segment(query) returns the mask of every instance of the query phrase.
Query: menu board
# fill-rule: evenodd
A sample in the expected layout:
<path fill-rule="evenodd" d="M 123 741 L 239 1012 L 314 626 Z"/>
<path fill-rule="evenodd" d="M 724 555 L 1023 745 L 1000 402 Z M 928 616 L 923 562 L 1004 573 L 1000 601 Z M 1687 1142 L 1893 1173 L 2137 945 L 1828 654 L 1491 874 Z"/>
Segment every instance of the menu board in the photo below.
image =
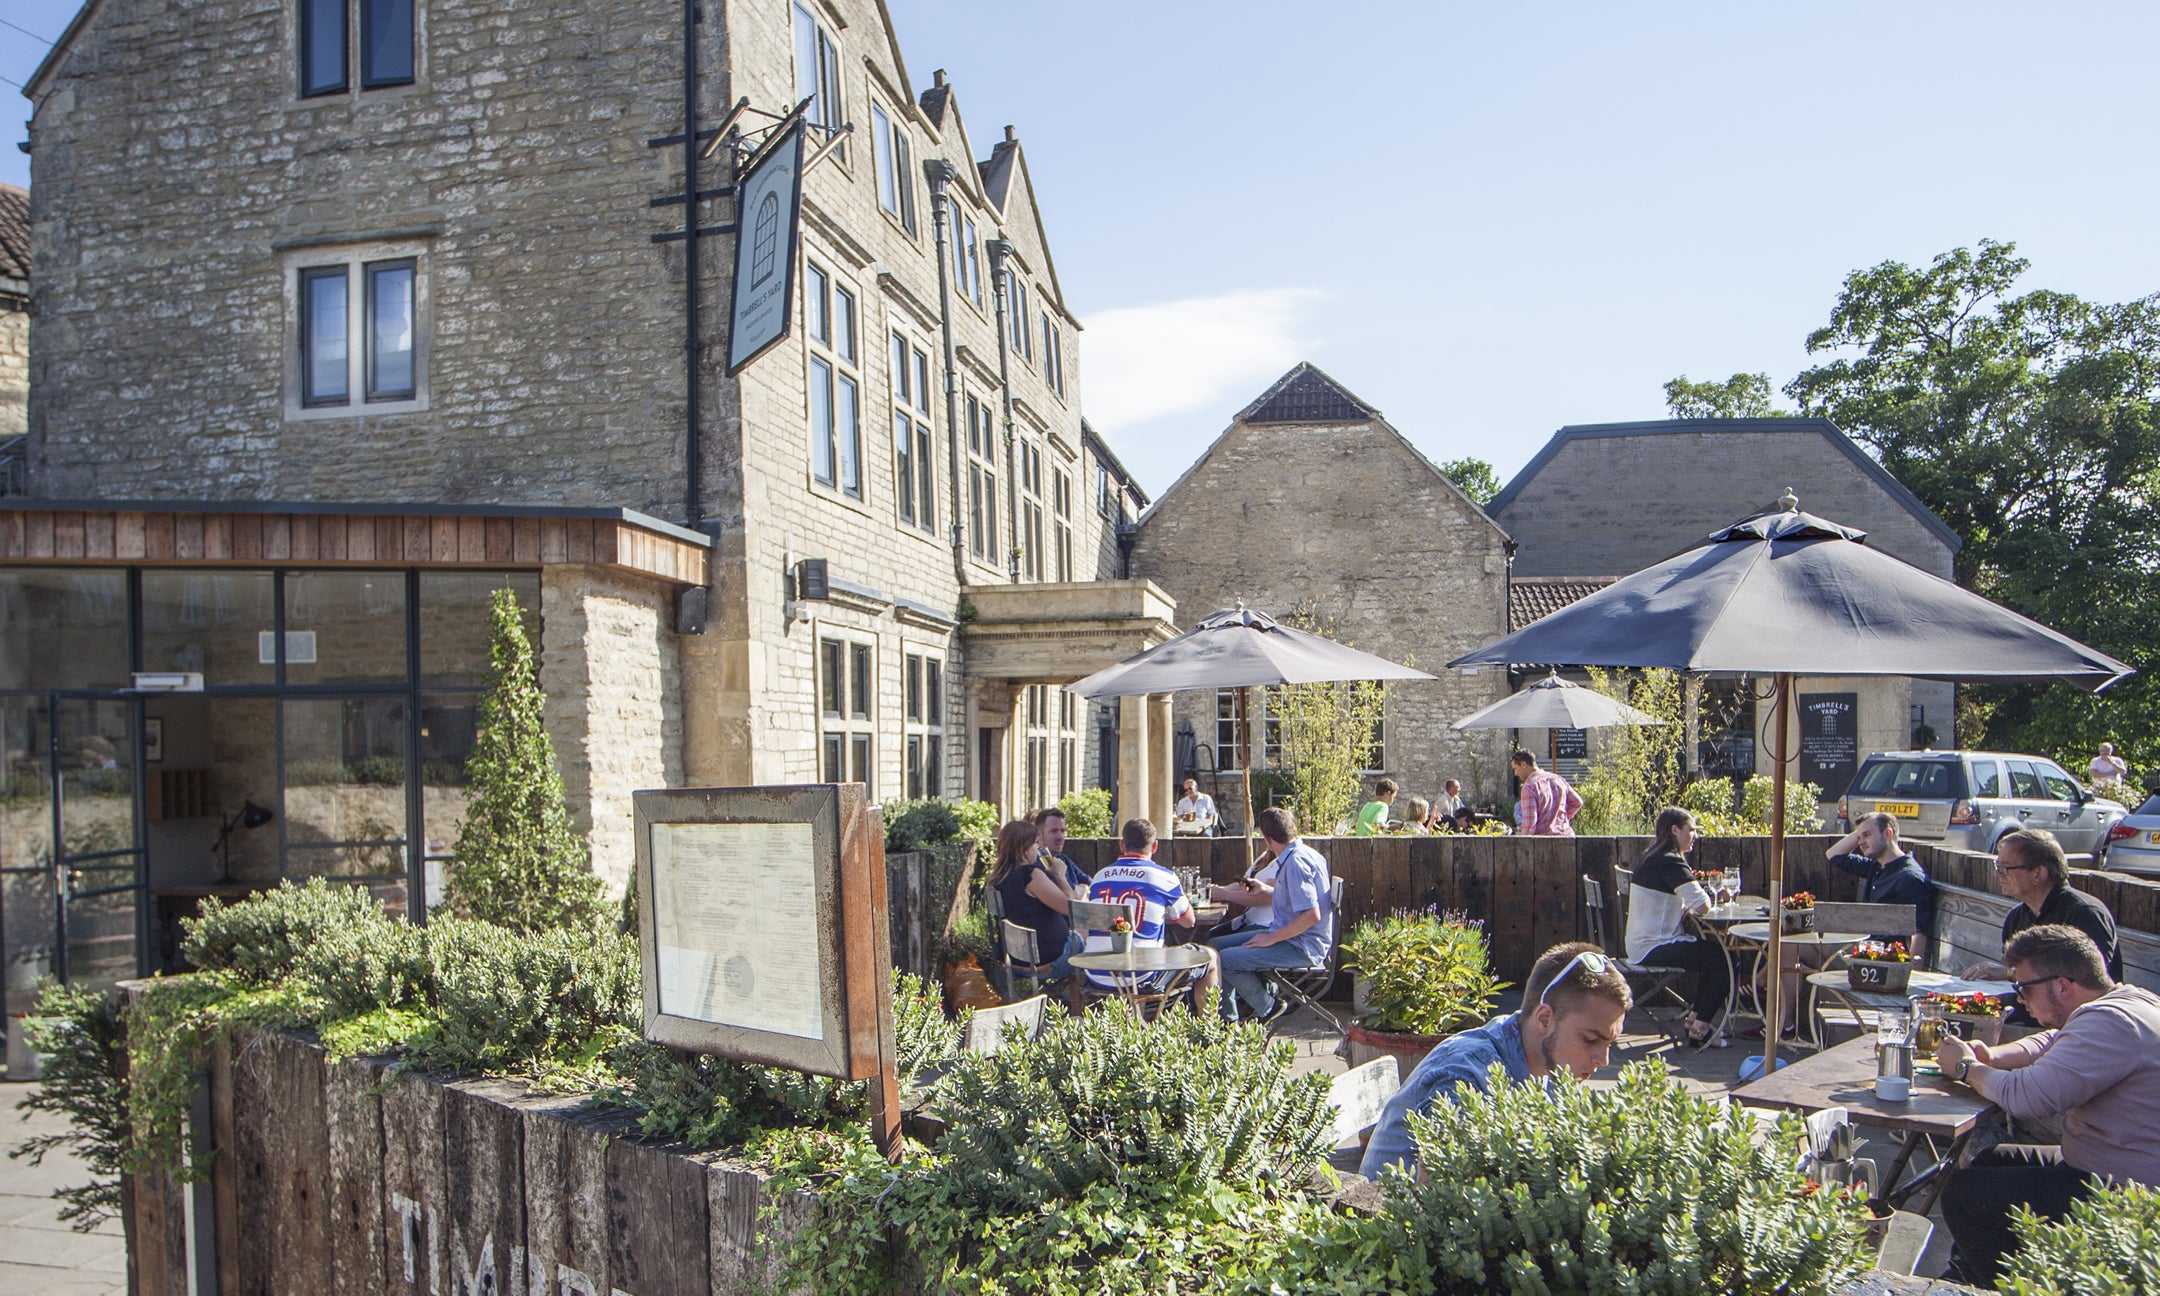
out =
<path fill-rule="evenodd" d="M 1857 694 L 1849 693 L 1803 693 L 1798 696 L 1798 715 L 1800 728 L 1799 781 L 1820 786 L 1825 801 L 1842 797 L 1856 772 L 1858 760 Z"/>
<path fill-rule="evenodd" d="M 816 841 L 810 823 L 653 823 L 649 830 L 660 1012 L 672 1016 L 817 1040 L 824 1039 L 821 953 L 818 926 Z"/>

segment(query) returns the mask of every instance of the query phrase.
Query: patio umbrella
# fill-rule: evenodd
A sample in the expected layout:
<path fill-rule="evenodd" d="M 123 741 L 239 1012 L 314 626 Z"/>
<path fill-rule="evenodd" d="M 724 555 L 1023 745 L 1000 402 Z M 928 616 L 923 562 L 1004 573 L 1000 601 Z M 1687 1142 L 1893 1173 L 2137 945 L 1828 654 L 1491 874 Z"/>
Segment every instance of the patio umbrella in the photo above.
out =
<path fill-rule="evenodd" d="M 1662 725 L 1667 723 L 1645 712 L 1554 675 L 1534 682 L 1522 690 L 1453 723 L 1452 728 L 1459 730 L 1473 728 L 1564 728 L 1581 729 L 1631 725 Z"/>
<path fill-rule="evenodd" d="M 1245 689 L 1255 686 L 1390 679 L 1435 679 L 1430 674 L 1277 622 L 1272 616 L 1240 606 L 1206 616 L 1190 630 L 1065 687 L 1088 699 L 1206 689 L 1237 689 L 1243 792 L 1250 817 L 1250 727 L 1245 722 Z"/>
<path fill-rule="evenodd" d="M 1777 512 L 1754 517 L 1713 533 L 1700 546 L 1652 566 L 1448 664 L 1454 666 L 1524 663 L 1642 667 L 1768 675 L 1775 677 L 1775 765 L 1769 889 L 1773 910 L 1780 901 L 1784 873 L 1785 795 L 1791 761 L 1788 708 L 1794 674 L 1898 676 L 1986 682 L 2064 680 L 2095 691 L 2132 671 L 2126 665 L 1960 587 L 1865 546 L 1865 533 L 1802 512 L 1788 489 Z M 1781 968 L 1780 923 L 1770 928 L 1770 966 Z M 1782 977 L 1771 978 L 1769 1017 L 1778 1021 Z M 1766 1073 L 1774 1066 L 1778 1031 L 1766 1028 Z"/>

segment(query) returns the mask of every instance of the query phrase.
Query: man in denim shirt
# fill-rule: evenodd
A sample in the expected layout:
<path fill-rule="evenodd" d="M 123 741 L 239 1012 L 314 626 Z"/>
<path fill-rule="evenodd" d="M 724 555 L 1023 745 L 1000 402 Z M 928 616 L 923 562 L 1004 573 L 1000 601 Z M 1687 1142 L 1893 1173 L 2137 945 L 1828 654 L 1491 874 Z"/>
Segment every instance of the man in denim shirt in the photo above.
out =
<path fill-rule="evenodd" d="M 1489 1068 L 1498 1063 L 1512 1083 L 1540 1082 L 1563 1067 L 1578 1079 L 1587 1079 L 1608 1062 L 1610 1046 L 1620 1037 L 1632 997 L 1616 963 L 1586 942 L 1557 945 L 1540 956 L 1526 981 L 1523 1009 L 1447 1039 L 1426 1056 L 1386 1105 L 1360 1165 L 1360 1173 L 1376 1180 L 1391 1166 L 1413 1169 L 1417 1151 L 1406 1124 L 1410 1112 L 1427 1113 L 1441 1096 L 1452 1101 L 1459 1084 L 1486 1090 Z"/>

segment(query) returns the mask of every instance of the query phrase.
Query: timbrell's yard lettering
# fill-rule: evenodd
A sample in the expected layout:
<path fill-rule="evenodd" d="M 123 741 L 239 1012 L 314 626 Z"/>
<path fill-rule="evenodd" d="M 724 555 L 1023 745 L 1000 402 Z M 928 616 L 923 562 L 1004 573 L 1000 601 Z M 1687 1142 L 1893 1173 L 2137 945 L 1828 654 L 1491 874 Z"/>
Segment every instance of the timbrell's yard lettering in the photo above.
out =
<path fill-rule="evenodd" d="M 493 1233 L 486 1235 L 477 1256 L 453 1255 L 450 1276 L 453 1286 L 444 1289 L 443 1231 L 435 1211 L 394 1191 L 390 1195 L 391 1210 L 402 1220 L 403 1273 L 406 1284 L 417 1285 L 424 1251 L 428 1296 L 603 1296 L 599 1286 L 588 1274 L 564 1264 L 551 1264 L 547 1258 L 517 1245 L 509 1247 L 507 1270 L 498 1270 Z M 620 1288 L 610 1288 L 605 1296 L 632 1296 Z"/>

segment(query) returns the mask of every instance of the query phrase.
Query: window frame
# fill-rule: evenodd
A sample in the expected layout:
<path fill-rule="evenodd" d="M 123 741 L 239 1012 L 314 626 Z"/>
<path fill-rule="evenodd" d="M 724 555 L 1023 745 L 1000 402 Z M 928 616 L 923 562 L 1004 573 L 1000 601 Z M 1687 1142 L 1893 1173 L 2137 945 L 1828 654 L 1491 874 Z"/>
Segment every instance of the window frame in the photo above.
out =
<path fill-rule="evenodd" d="M 1042 451 L 1030 438 L 1022 437 L 1017 440 L 1014 450 L 1019 457 L 1017 477 L 1020 495 L 1014 506 L 1020 523 L 1021 562 L 1021 579 L 1040 584 L 1049 565 L 1044 543 L 1044 513 Z"/>
<path fill-rule="evenodd" d="M 861 300 L 847 281 L 806 254 L 802 278 L 804 298 L 805 395 L 804 418 L 808 455 L 808 478 L 814 490 L 855 503 L 868 502 L 862 431 Z M 852 427 L 843 416 L 843 408 L 852 409 Z M 847 484 L 850 464 L 853 471 L 853 486 Z M 823 415 L 819 413 L 819 396 L 823 396 Z"/>
<path fill-rule="evenodd" d="M 814 773 L 820 781 L 862 781 L 868 795 L 875 799 L 877 783 L 876 751 L 881 681 L 878 672 L 878 644 L 876 638 L 827 622 L 814 626 L 812 664 L 817 726 Z M 833 779 L 835 754 L 840 762 L 838 772 L 846 777 Z"/>
<path fill-rule="evenodd" d="M 919 234 L 913 179 L 913 142 L 907 133 L 904 114 L 888 111 L 883 105 L 872 102 L 872 130 L 873 166 L 879 206 L 912 240 Z"/>
<path fill-rule="evenodd" d="M 1050 472 L 1052 487 L 1052 551 L 1060 582 L 1070 582 L 1076 579 L 1074 572 L 1074 530 L 1072 506 L 1073 485 L 1069 474 L 1061 468 L 1053 467 Z"/>
<path fill-rule="evenodd" d="M 1011 352 L 1032 368 L 1033 362 L 1031 343 L 1032 332 L 1029 322 L 1028 294 L 1027 287 L 1016 268 L 1008 267 L 1006 271 L 1008 282 L 1008 315 L 1007 328 L 1008 342 Z"/>
<path fill-rule="evenodd" d="M 424 0 L 295 0 L 284 11 L 292 20 L 291 34 L 295 56 L 294 95 L 300 101 L 326 100 L 341 96 L 399 89 L 419 84 L 424 78 Z M 376 70 L 376 57 L 368 38 L 377 17 L 401 2 L 405 11 L 402 38 L 407 67 L 403 75 L 383 75 Z M 337 11 L 337 82 L 311 85 L 309 78 L 311 53 L 309 46 L 318 31 L 318 24 L 332 7 Z"/>
<path fill-rule="evenodd" d="M 1046 308 L 1040 312 L 1044 345 L 1042 373 L 1045 386 L 1062 399 L 1065 393 L 1062 359 L 1062 331 Z"/>
<path fill-rule="evenodd" d="M 980 229 L 969 212 L 955 204 L 959 219 L 960 238 L 955 257 L 964 296 L 979 310 L 984 309 L 984 299 L 980 251 Z"/>
<path fill-rule="evenodd" d="M 285 300 L 283 410 L 285 421 L 368 417 L 423 412 L 429 408 L 432 343 L 431 284 L 425 243 L 408 240 L 383 243 L 321 246 L 289 251 L 279 260 Z M 379 272 L 410 269 L 411 386 L 406 389 L 375 395 L 374 382 L 376 303 L 375 284 Z M 346 326 L 344 343 L 346 378 L 343 393 L 333 397 L 314 394 L 311 358 L 314 345 L 309 297 L 310 285 L 340 277 L 344 283 Z"/>
<path fill-rule="evenodd" d="M 845 124 L 845 87 L 840 72 L 840 43 L 808 5 L 796 0 L 791 5 L 791 53 L 797 102 L 804 98 L 805 69 L 802 64 L 803 48 L 803 27 L 806 21 L 811 30 L 810 58 L 813 65 L 809 75 L 812 104 L 805 112 L 805 121 L 834 130 Z M 844 162 L 848 158 L 844 138 L 835 148 L 835 156 Z"/>
<path fill-rule="evenodd" d="M 935 430 L 930 397 L 935 373 L 928 349 L 898 325 L 888 325 L 888 361 L 891 372 L 889 385 L 893 442 L 896 516 L 903 528 L 935 537 L 937 512 Z"/>
<path fill-rule="evenodd" d="M 902 644 L 903 666 L 903 788 L 910 799 L 931 798 L 942 796 L 945 782 L 943 767 L 945 730 L 943 689 L 945 662 L 942 649 L 911 642 Z"/>
<path fill-rule="evenodd" d="M 349 93 L 352 89 L 352 0 L 297 0 L 295 20 L 297 44 L 297 98 L 311 99 Z M 309 79 L 312 52 L 310 48 L 321 17 L 316 10 L 332 6 L 338 11 L 338 78 L 336 84 L 311 87 Z"/>
<path fill-rule="evenodd" d="M 371 17 L 378 7 L 392 4 L 397 0 L 359 0 L 356 17 L 357 29 L 353 43 L 358 65 L 359 90 L 366 91 L 412 85 L 417 82 L 419 67 L 419 0 L 403 0 L 405 13 L 404 34 L 408 72 L 403 76 L 377 76 L 372 73 L 373 56 L 368 38 Z"/>
<path fill-rule="evenodd" d="M 994 568 L 999 566 L 998 513 L 999 507 L 994 406 L 988 398 L 971 392 L 964 398 L 963 411 L 968 424 L 967 448 L 969 549 L 971 558 Z"/>

